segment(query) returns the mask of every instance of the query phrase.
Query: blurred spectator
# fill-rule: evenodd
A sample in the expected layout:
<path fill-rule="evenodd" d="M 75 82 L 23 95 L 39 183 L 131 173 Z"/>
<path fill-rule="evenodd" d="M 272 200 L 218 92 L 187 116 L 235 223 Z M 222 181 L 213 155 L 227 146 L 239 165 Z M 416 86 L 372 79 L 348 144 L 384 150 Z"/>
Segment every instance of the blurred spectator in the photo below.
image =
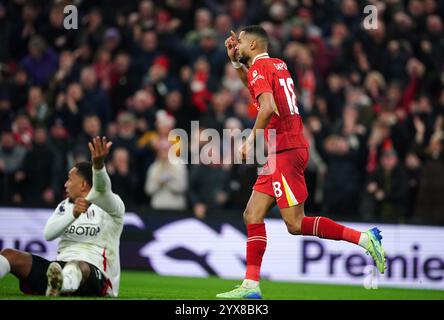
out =
<path fill-rule="evenodd" d="M 230 93 L 226 90 L 221 90 L 212 96 L 211 103 L 209 110 L 203 114 L 201 119 L 202 125 L 208 128 L 213 128 L 217 130 L 221 134 L 222 134 L 225 122 L 229 116 L 229 107 L 231 106 L 232 100 Z"/>
<path fill-rule="evenodd" d="M 203 58 L 199 58 L 194 65 L 194 70 L 192 74 L 189 79 L 189 83 L 191 94 L 191 102 L 194 107 L 201 113 L 206 111 L 209 103 L 212 96 L 212 92 L 214 88 L 214 79 L 211 75 L 211 67 L 207 60 Z"/>
<path fill-rule="evenodd" d="M 237 28 L 251 24 L 259 15 L 259 11 L 261 7 L 260 5 L 260 1 L 254 0 L 246 1 L 248 0 L 234 0 L 227 3 L 227 8 L 228 14 L 232 17 L 233 25 L 236 29 Z"/>
<path fill-rule="evenodd" d="M 255 119 L 251 116 L 249 112 L 250 106 L 248 102 L 248 100 L 243 99 L 239 99 L 234 103 L 233 108 L 233 112 L 236 117 L 240 120 L 245 128 L 252 128 L 254 125 L 254 121 Z"/>
<path fill-rule="evenodd" d="M 356 30 L 361 22 L 361 19 L 358 4 L 356 0 L 345 0 L 341 2 L 340 7 L 341 14 L 347 26 L 350 30 Z"/>
<path fill-rule="evenodd" d="M 14 138 L 17 143 L 29 148 L 31 147 L 34 133 L 34 129 L 28 116 L 24 114 L 19 114 L 15 119 L 15 120 L 12 125 L 12 129 L 14 134 Z"/>
<path fill-rule="evenodd" d="M 60 156 L 54 153 L 53 149 L 47 144 L 47 133 L 46 129 L 42 127 L 38 127 L 35 131 L 32 149 L 28 151 L 24 159 L 21 170 L 17 172 L 18 179 L 21 183 L 20 191 L 21 197 L 25 203 L 36 207 L 49 206 L 53 206 L 55 201 L 55 190 L 61 174 L 60 161 Z"/>
<path fill-rule="evenodd" d="M 156 114 L 155 126 L 155 130 L 144 131 L 140 137 L 137 143 L 138 147 L 139 161 L 139 166 L 138 170 L 140 175 L 145 174 L 148 167 L 155 160 L 154 157 L 157 152 L 159 143 L 164 140 L 168 140 L 169 134 L 175 125 L 175 119 L 171 115 L 167 114 L 165 110 L 159 110 Z"/>
<path fill-rule="evenodd" d="M 323 213 L 335 216 L 346 216 L 350 217 L 357 216 L 360 199 L 360 193 L 363 181 L 362 173 L 360 169 L 361 159 L 362 154 L 360 149 L 352 144 L 346 137 L 338 135 L 331 135 L 326 138 L 324 144 L 318 147 L 324 161 L 328 167 L 324 183 L 324 194 Z M 344 183 L 344 177 L 347 177 L 347 183 Z"/>
<path fill-rule="evenodd" d="M 43 29 L 42 33 L 48 41 L 48 44 L 57 51 L 59 52 L 64 49 L 73 49 L 75 46 L 75 30 L 69 30 L 65 29 L 64 24 L 64 20 L 65 16 L 63 11 L 65 6 L 61 3 L 55 4 L 50 8 L 49 15 L 49 22 Z"/>
<path fill-rule="evenodd" d="M 147 171 L 145 183 L 145 193 L 151 197 L 151 207 L 155 209 L 182 210 L 186 208 L 187 173 L 186 167 L 182 164 L 178 163 L 171 163 L 168 159 L 168 153 L 171 147 L 170 141 L 163 139 L 156 145 L 156 159 Z"/>
<path fill-rule="evenodd" d="M 169 134 L 171 130 L 175 127 L 175 121 L 174 117 L 170 115 L 164 110 L 159 110 L 156 114 L 155 129 L 157 130 L 152 130 L 144 133 L 144 135 L 140 138 L 138 142 L 139 146 L 147 146 L 153 149 L 157 149 L 157 145 L 161 140 L 168 139 Z"/>
<path fill-rule="evenodd" d="M 7 16 L 7 9 L 4 3 L 0 3 L 0 43 L 4 44 L 0 47 L 0 62 L 8 60 L 10 53 L 8 41 L 8 35 L 10 32 L 9 27 L 10 29 L 10 21 L 8 21 Z"/>
<path fill-rule="evenodd" d="M 11 104 L 11 109 L 15 112 L 19 111 L 24 109 L 28 100 L 29 84 L 29 79 L 27 74 L 23 69 L 18 69 L 11 81 L 8 90 L 8 94 Z"/>
<path fill-rule="evenodd" d="M 147 0 L 143 0 L 145 1 L 140 1 L 137 12 L 133 12 L 128 18 L 130 25 L 136 25 L 142 29 L 148 30 L 154 28 L 156 20 L 155 17 L 155 6 L 153 1 Z"/>
<path fill-rule="evenodd" d="M 34 86 L 29 89 L 28 98 L 28 102 L 26 106 L 26 113 L 31 121 L 35 125 L 47 125 L 50 115 L 50 110 L 45 98 L 41 87 Z"/>
<path fill-rule="evenodd" d="M 126 149 L 129 153 L 130 157 L 132 158 L 136 155 L 137 151 L 137 143 L 138 137 L 136 133 L 136 120 L 135 116 L 131 113 L 127 112 L 123 112 L 117 116 L 117 130 L 116 135 L 113 139 L 113 146 L 116 148 L 120 147 Z"/>
<path fill-rule="evenodd" d="M 189 111 L 183 100 L 183 94 L 178 90 L 171 90 L 167 95 L 165 101 L 165 110 L 175 118 L 176 120 L 175 128 L 180 128 L 189 131 L 190 129 L 190 123 L 192 119 L 192 116 Z"/>
<path fill-rule="evenodd" d="M 29 42 L 29 55 L 25 56 L 21 63 L 21 66 L 25 72 L 26 71 L 30 78 L 32 84 L 42 86 L 47 85 L 49 80 L 52 75 L 56 72 L 58 64 L 58 57 L 56 53 L 50 48 L 48 48 L 46 43 L 43 37 L 36 35 L 31 38 Z"/>
<path fill-rule="evenodd" d="M 156 104 L 156 100 L 154 94 L 148 90 L 138 90 L 133 96 L 130 106 L 130 110 L 133 112 L 137 119 L 137 129 L 142 133 L 144 133 L 148 130 L 153 130 L 155 121 L 155 116 L 157 109 Z"/>
<path fill-rule="evenodd" d="M 314 213 L 319 212 L 323 198 L 323 194 L 322 192 L 325 174 L 326 174 L 327 167 L 316 148 L 315 138 L 311 130 L 316 131 L 312 123 L 310 127 L 304 126 L 304 135 L 308 141 L 310 146 L 310 155 L 306 170 L 305 171 L 305 177 L 308 193 L 309 195 L 305 203 L 304 208 L 309 212 Z"/>
<path fill-rule="evenodd" d="M 78 26 L 81 31 L 80 39 L 80 43 L 84 44 L 87 43 L 90 45 L 92 50 L 95 51 L 100 45 L 102 43 L 103 35 L 105 31 L 105 27 L 103 21 L 103 17 L 102 12 L 98 7 L 94 8 L 84 17 L 83 22 L 84 26 Z"/>
<path fill-rule="evenodd" d="M 102 136 L 102 125 L 100 119 L 97 115 L 93 114 L 89 114 L 84 117 L 82 125 L 83 130 L 77 137 L 74 148 L 74 152 L 80 153 L 84 155 L 88 155 L 89 150 L 87 145 L 93 138 L 98 136 Z"/>
<path fill-rule="evenodd" d="M 185 37 L 184 42 L 189 45 L 194 45 L 198 43 L 201 37 L 201 33 L 205 30 L 212 28 L 212 21 L 213 17 L 212 16 L 211 11 L 205 8 L 199 8 L 195 13 L 194 29 L 187 33 Z"/>
<path fill-rule="evenodd" d="M 344 80 L 340 75 L 335 73 L 331 73 L 327 79 L 327 88 L 325 91 L 324 95 L 328 108 L 328 112 L 329 120 L 332 122 L 336 121 L 342 114 L 342 109 L 345 103 L 345 99 Z"/>
<path fill-rule="evenodd" d="M 149 68 L 153 63 L 156 57 L 162 54 L 158 47 L 158 38 L 157 34 L 153 31 L 146 31 L 141 34 L 139 42 L 139 46 L 137 50 L 137 54 L 134 62 L 136 66 L 136 69 L 141 76 L 146 72 L 147 72 Z"/>
<path fill-rule="evenodd" d="M 192 50 L 192 57 L 193 55 L 192 63 L 199 59 L 205 58 L 205 60 L 209 63 L 211 67 L 209 71 L 212 77 L 218 79 L 222 76 L 223 72 L 223 68 L 224 64 L 220 63 L 220 62 L 225 60 L 226 55 L 225 50 L 220 49 L 217 42 L 217 35 L 214 29 L 203 29 L 199 34 L 199 38 L 198 45 L 194 46 Z"/>
<path fill-rule="evenodd" d="M 165 98 L 168 92 L 168 91 L 180 89 L 179 81 L 174 77 L 169 74 L 170 63 L 169 59 L 165 56 L 159 56 L 153 61 L 153 65 L 149 69 L 143 80 L 143 86 L 148 86 L 153 89 L 153 91 L 156 97 L 156 102 L 159 107 L 163 107 L 165 102 Z"/>
<path fill-rule="evenodd" d="M 110 120 L 111 116 L 111 110 L 108 98 L 105 92 L 98 84 L 96 75 L 94 69 L 90 67 L 84 67 L 81 72 L 81 79 L 80 79 L 84 94 L 83 101 L 82 109 L 80 111 L 82 115 L 92 113 L 96 114 L 100 119 L 101 123 L 106 126 Z"/>
<path fill-rule="evenodd" d="M 227 175 L 222 166 L 222 160 L 219 151 L 214 148 L 204 150 L 205 146 L 209 147 L 211 144 L 204 144 L 200 143 L 201 148 L 200 149 L 199 165 L 191 165 L 189 172 L 189 187 L 188 192 L 191 204 L 195 217 L 203 220 L 207 215 L 208 211 L 215 209 L 219 209 L 223 208 L 227 200 L 227 195 L 223 188 L 227 185 Z M 200 134 L 198 134 L 191 138 L 200 140 Z"/>
<path fill-rule="evenodd" d="M 131 169 L 131 161 L 130 154 L 127 149 L 120 147 L 115 148 L 113 143 L 114 149 L 112 153 L 112 157 L 111 161 L 107 165 L 107 170 L 110 176 L 111 182 L 116 193 L 118 192 L 125 204 L 129 207 L 133 206 L 135 203 L 135 189 L 138 183 L 137 180 L 137 176 L 135 171 Z"/>
<path fill-rule="evenodd" d="M 257 178 L 257 170 L 256 166 L 243 163 L 241 164 L 234 164 L 236 159 L 237 145 L 236 143 L 240 143 L 239 139 L 243 126 L 241 121 L 234 117 L 230 117 L 225 121 L 224 130 L 228 130 L 229 135 L 224 134 L 223 147 L 223 161 L 222 169 L 227 176 L 224 183 L 223 190 L 218 193 L 217 198 L 222 207 L 226 209 L 238 210 L 242 210 L 249 199 L 250 195 L 248 192 L 243 192 L 246 190 L 251 190 Z"/>
<path fill-rule="evenodd" d="M 70 83 L 75 82 L 78 80 L 80 72 L 79 67 L 75 60 L 75 54 L 71 51 L 65 50 L 60 53 L 59 64 L 58 69 L 55 73 L 50 82 L 50 87 L 57 92 L 66 89 Z"/>
<path fill-rule="evenodd" d="M 73 82 L 67 87 L 66 93 L 62 92 L 57 96 L 56 103 L 55 117 L 58 117 L 62 119 L 65 127 L 71 137 L 76 137 L 81 130 L 82 116 L 81 111 L 83 108 L 83 89 L 81 85 L 77 82 Z"/>
<path fill-rule="evenodd" d="M 105 32 L 104 34 L 103 45 L 102 49 L 112 55 L 114 55 L 118 49 L 121 43 L 121 36 L 119 30 L 116 28 L 108 28 Z"/>
<path fill-rule="evenodd" d="M 113 117 L 126 107 L 126 101 L 137 89 L 141 81 L 134 70 L 131 70 L 131 57 L 128 53 L 124 52 L 119 52 L 115 57 L 113 61 L 113 65 L 111 69 L 110 78 L 110 100 L 112 107 Z"/>
<path fill-rule="evenodd" d="M 242 89 L 243 85 L 242 81 L 239 77 L 236 70 L 232 67 L 231 63 L 226 63 L 225 66 L 224 76 L 222 77 L 221 82 L 223 88 L 229 90 L 232 95 L 237 96 Z"/>
<path fill-rule="evenodd" d="M 231 18 L 228 14 L 220 14 L 216 16 L 216 17 L 214 25 L 214 28 L 216 32 L 216 38 L 220 49 L 225 50 L 225 42 L 226 38 L 230 35 L 230 31 L 234 29 L 233 28 Z"/>
<path fill-rule="evenodd" d="M 36 3 L 31 1 L 26 1 L 28 2 L 24 3 L 21 11 L 21 16 L 16 20 L 12 20 L 13 24 L 10 30 L 9 41 L 9 46 L 11 50 L 11 57 L 14 57 L 19 60 L 23 58 L 26 54 L 28 47 L 28 42 L 31 37 L 39 33 L 39 24 L 37 23 L 40 13 L 40 9 Z"/>
<path fill-rule="evenodd" d="M 420 154 L 423 158 L 423 163 L 420 176 L 419 187 L 414 214 L 414 222 L 419 222 L 425 224 L 437 224 L 444 225 L 444 215 L 441 208 L 444 206 L 444 198 L 442 195 L 442 190 L 444 190 L 444 167 L 443 144 L 444 135 L 442 129 L 442 118 L 441 120 L 441 129 L 436 130 L 425 150 L 420 148 L 419 149 Z"/>
<path fill-rule="evenodd" d="M 69 170 L 68 162 L 68 158 L 67 156 L 72 148 L 74 139 L 70 137 L 62 119 L 56 117 L 51 125 L 50 130 L 48 136 L 48 143 L 52 148 L 55 154 L 59 158 L 60 164 L 60 169 L 61 173 L 58 180 L 54 179 L 55 190 L 55 195 L 57 199 L 58 199 L 64 196 L 64 191 L 65 175 L 63 174 L 65 170 Z"/>
<path fill-rule="evenodd" d="M 409 189 L 408 178 L 404 168 L 399 162 L 397 153 L 392 148 L 384 151 L 381 158 L 380 165 L 376 171 L 370 176 L 366 187 L 367 193 L 366 197 L 368 207 L 362 213 L 367 220 L 376 217 L 384 221 L 396 223 L 401 222 L 406 222 L 406 215 L 407 211 L 406 204 Z"/>
<path fill-rule="evenodd" d="M 15 143 L 12 131 L 5 129 L 1 132 L 0 149 L 0 200 L 3 205 L 9 205 L 13 203 L 18 203 L 22 200 L 18 193 L 17 174 L 18 171 L 21 167 L 27 151 L 21 146 Z"/>
<path fill-rule="evenodd" d="M 93 66 L 99 86 L 105 91 L 109 90 L 110 86 L 110 76 L 112 64 L 111 59 L 111 53 L 108 49 L 104 48 L 100 48 L 97 52 Z"/>
<path fill-rule="evenodd" d="M 421 172 L 420 173 L 422 163 L 418 156 L 415 152 L 411 151 L 406 155 L 405 162 L 405 166 L 408 179 L 408 194 L 406 204 L 406 211 L 405 215 L 408 221 L 412 221 L 413 216 L 416 203 L 417 194 L 418 194 L 420 176 Z"/>

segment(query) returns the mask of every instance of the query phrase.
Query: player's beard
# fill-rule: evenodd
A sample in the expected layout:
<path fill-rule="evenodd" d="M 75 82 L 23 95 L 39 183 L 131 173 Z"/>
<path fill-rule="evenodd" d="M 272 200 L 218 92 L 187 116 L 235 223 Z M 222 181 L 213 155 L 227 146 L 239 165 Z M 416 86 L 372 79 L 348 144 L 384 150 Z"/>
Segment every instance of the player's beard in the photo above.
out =
<path fill-rule="evenodd" d="M 247 64 L 250 59 L 248 56 L 244 55 L 240 55 L 239 58 L 239 62 L 245 65 L 247 65 Z"/>

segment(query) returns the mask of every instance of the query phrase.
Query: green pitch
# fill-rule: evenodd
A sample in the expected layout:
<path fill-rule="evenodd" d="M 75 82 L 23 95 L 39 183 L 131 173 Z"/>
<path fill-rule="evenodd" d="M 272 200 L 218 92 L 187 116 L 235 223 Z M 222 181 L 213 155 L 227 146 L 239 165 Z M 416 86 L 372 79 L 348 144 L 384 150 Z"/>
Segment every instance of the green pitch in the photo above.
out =
<path fill-rule="evenodd" d="M 119 299 L 132 299 L 177 300 L 194 299 L 205 300 L 214 299 L 217 293 L 231 290 L 235 285 L 240 284 L 240 280 L 223 280 L 215 277 L 205 278 L 197 278 L 162 276 L 145 272 L 132 272 L 126 271 L 122 272 Z M 444 300 L 444 290 L 420 290 L 389 288 L 380 288 L 376 290 L 367 290 L 361 286 L 327 285 L 299 283 L 278 282 L 262 280 L 261 287 L 264 299 L 279 300 L 336 300 L 340 299 L 351 300 L 386 300 L 391 299 L 404 300 L 408 299 L 421 300 Z M 27 296 L 23 295 L 18 288 L 18 282 L 15 277 L 9 275 L 0 281 L 0 299 L 49 299 L 45 297 Z"/>

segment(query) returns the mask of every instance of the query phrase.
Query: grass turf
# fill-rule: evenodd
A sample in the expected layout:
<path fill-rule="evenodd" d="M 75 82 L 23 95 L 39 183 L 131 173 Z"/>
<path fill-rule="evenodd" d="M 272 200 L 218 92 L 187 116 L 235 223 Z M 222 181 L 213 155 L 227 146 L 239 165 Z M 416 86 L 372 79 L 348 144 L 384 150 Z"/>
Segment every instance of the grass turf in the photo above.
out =
<path fill-rule="evenodd" d="M 217 293 L 231 290 L 235 285 L 240 284 L 240 280 L 225 280 L 214 277 L 206 278 L 177 277 L 169 276 L 160 276 L 152 273 L 144 272 L 122 271 L 119 299 L 185 300 L 207 300 L 214 299 Z M 444 300 L 444 290 L 423 290 L 392 288 L 380 288 L 376 290 L 367 290 L 361 286 L 317 284 L 278 282 L 262 280 L 261 287 L 264 299 L 277 300 Z M 0 280 L 0 299 L 49 299 L 41 296 L 27 296 L 21 293 L 18 287 L 18 280 L 11 274 Z"/>

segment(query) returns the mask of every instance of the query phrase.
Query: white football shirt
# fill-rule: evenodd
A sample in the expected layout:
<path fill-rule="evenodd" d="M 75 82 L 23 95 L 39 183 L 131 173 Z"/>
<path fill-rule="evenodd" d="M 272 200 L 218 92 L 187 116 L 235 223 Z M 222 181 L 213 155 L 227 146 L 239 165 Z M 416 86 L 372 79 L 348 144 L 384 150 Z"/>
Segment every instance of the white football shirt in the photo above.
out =
<path fill-rule="evenodd" d="M 101 170 L 93 170 L 93 186 L 86 198 L 91 204 L 87 211 L 83 213 L 76 219 L 73 214 L 74 204 L 67 199 L 63 200 L 57 207 L 47 222 L 44 233 L 46 240 L 50 241 L 60 236 L 57 260 L 66 262 L 75 260 L 88 262 L 100 269 L 110 281 L 111 286 L 107 289 L 107 296 L 118 297 L 120 278 L 120 261 L 119 252 L 120 238 L 123 228 L 123 218 L 125 211 L 125 206 L 120 197 L 111 191 L 111 182 L 104 166 Z"/>

